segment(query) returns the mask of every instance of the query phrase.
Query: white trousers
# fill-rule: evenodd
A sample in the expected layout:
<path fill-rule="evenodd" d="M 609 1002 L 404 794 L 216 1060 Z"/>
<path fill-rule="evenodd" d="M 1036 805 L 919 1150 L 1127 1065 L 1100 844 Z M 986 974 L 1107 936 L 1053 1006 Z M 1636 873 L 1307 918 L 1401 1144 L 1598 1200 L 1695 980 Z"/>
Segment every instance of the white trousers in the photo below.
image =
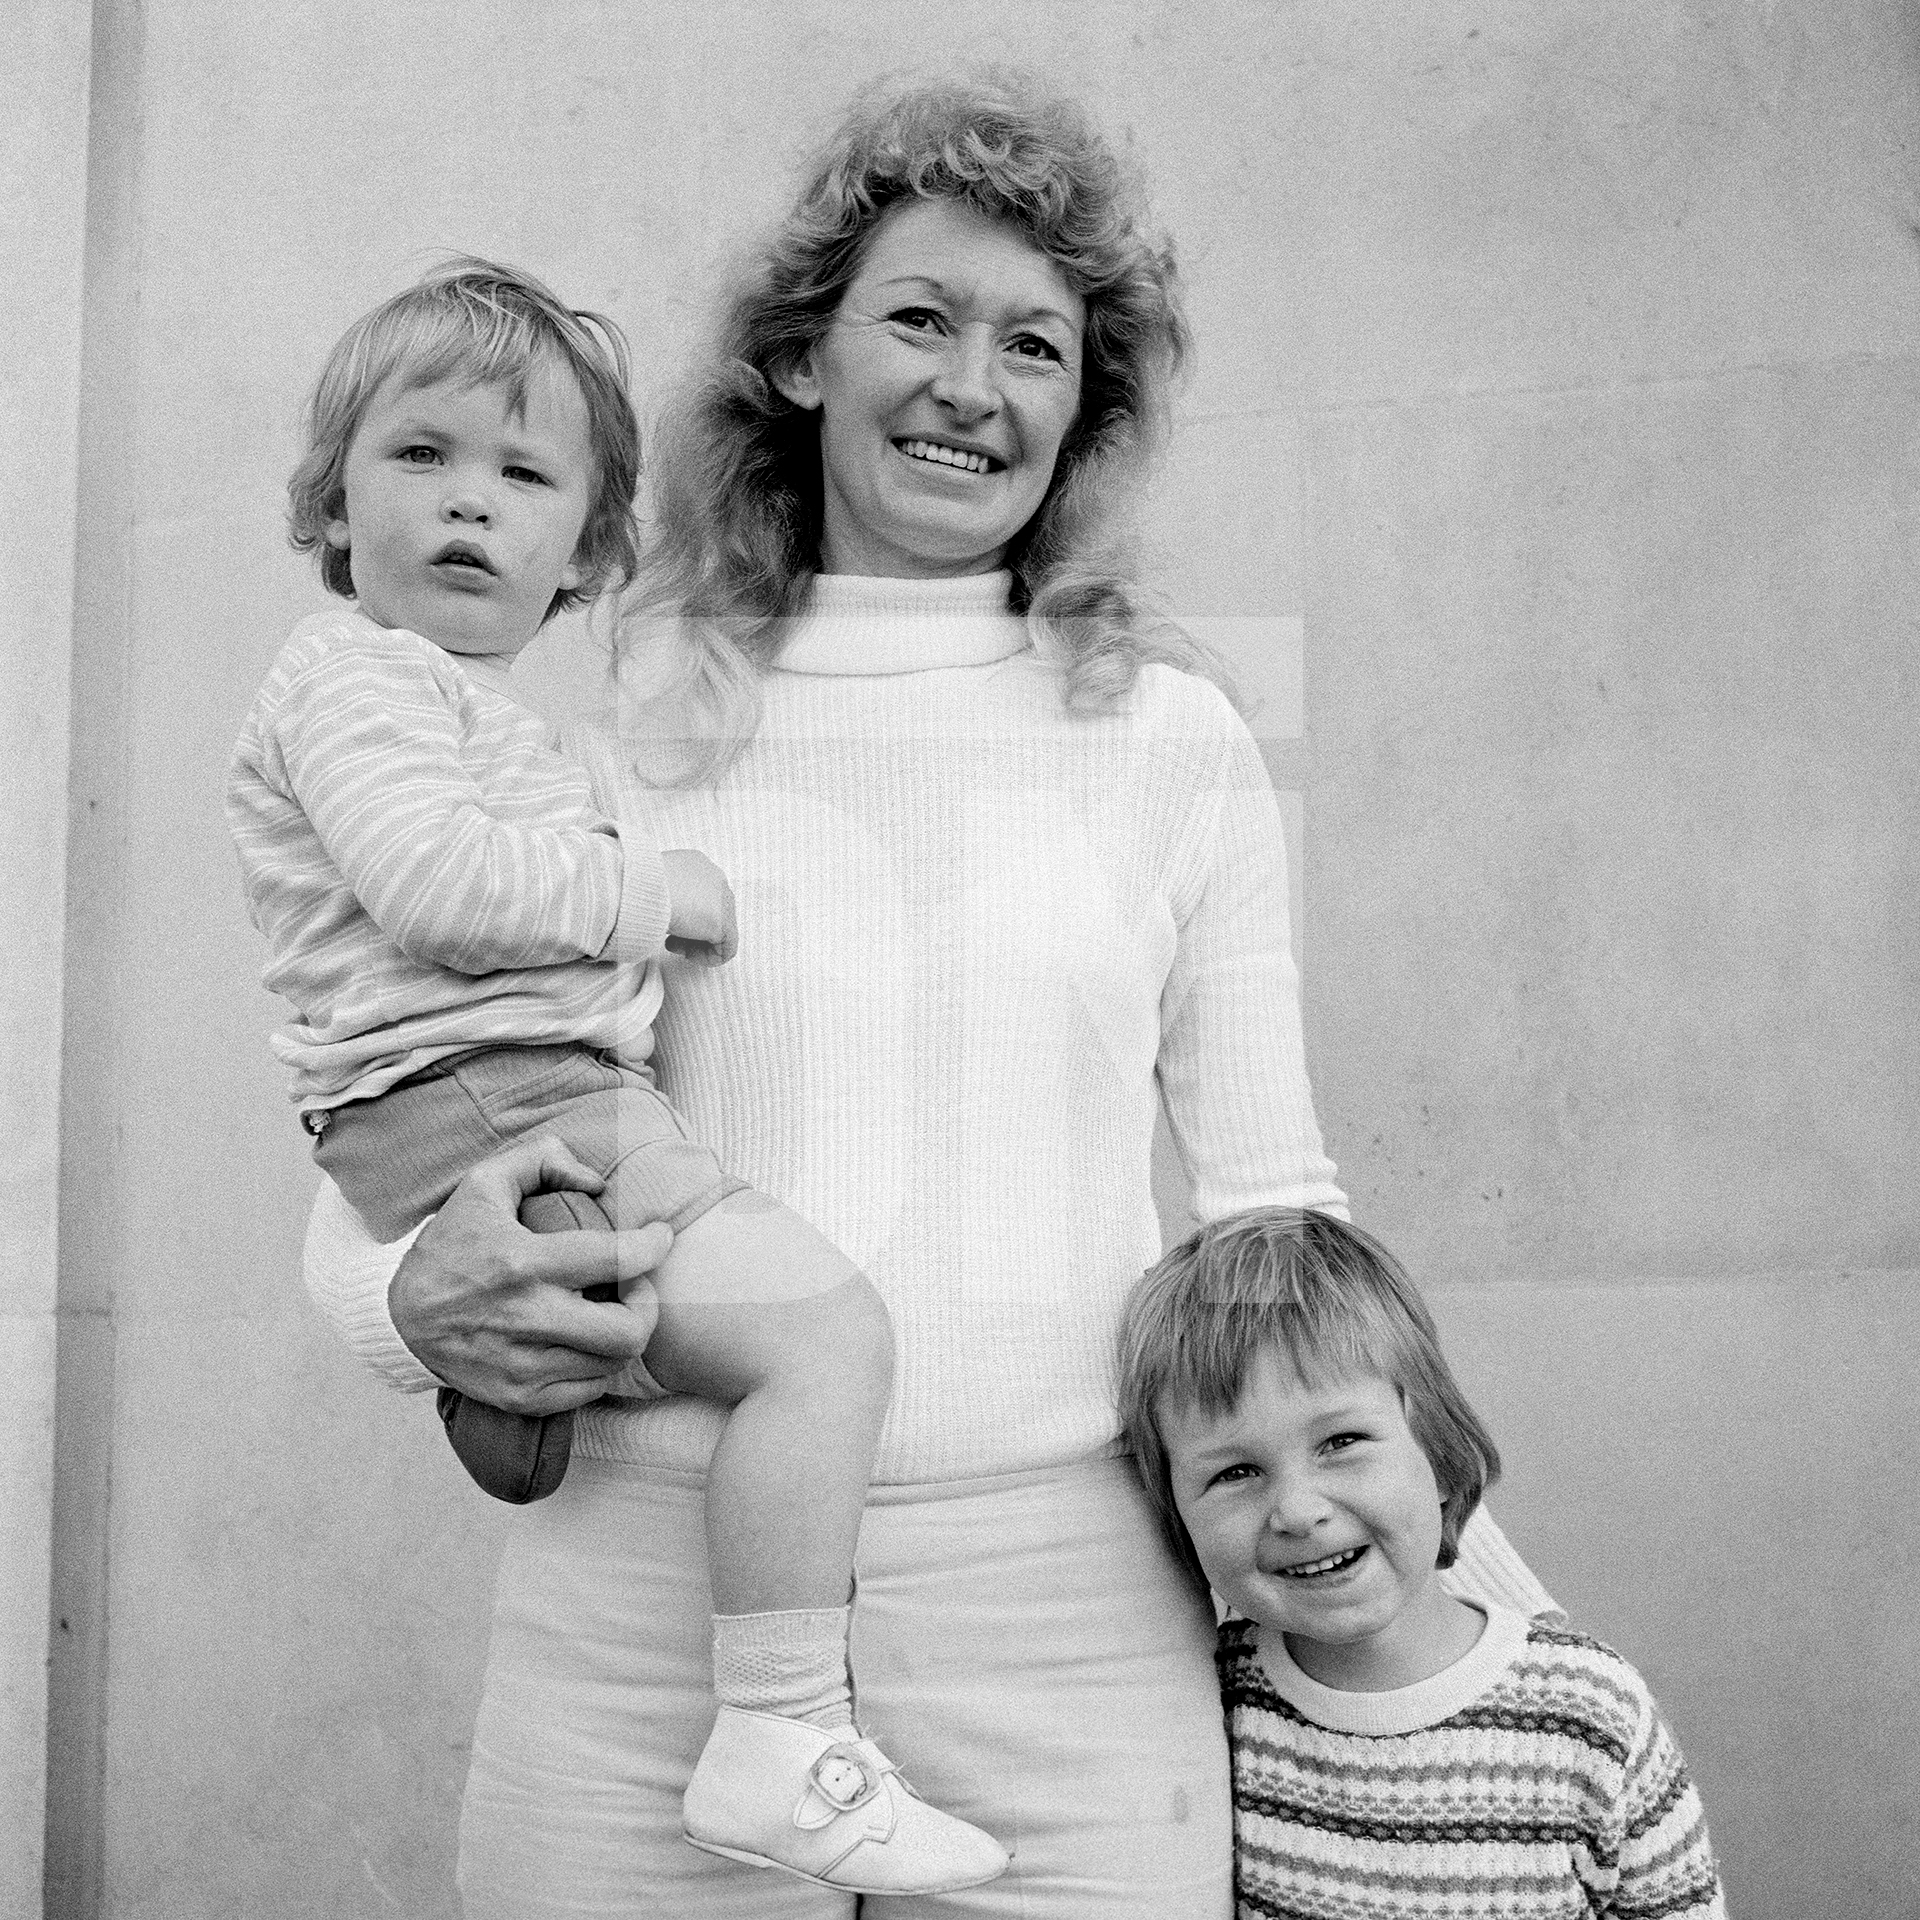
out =
<path fill-rule="evenodd" d="M 991 1479 L 873 1491 L 862 1528 L 852 1646 L 857 1716 L 929 1802 L 984 1826 L 1015 1855 L 1002 1880 L 953 1896 L 863 1901 L 867 1920 L 1227 1920 L 1231 1910 L 1231 1823 L 1226 1746 L 1212 1660 L 1213 1610 L 1164 1551 L 1129 1460 L 1111 1459 Z M 698 1479 L 576 1457 L 558 1494 L 520 1517 L 501 1566 L 494 1629 L 461 1826 L 460 1884 L 468 1920 L 759 1920 L 853 1920 L 854 1899 L 698 1853 L 681 1838 L 680 1797 L 713 1719 L 703 1488 Z"/>

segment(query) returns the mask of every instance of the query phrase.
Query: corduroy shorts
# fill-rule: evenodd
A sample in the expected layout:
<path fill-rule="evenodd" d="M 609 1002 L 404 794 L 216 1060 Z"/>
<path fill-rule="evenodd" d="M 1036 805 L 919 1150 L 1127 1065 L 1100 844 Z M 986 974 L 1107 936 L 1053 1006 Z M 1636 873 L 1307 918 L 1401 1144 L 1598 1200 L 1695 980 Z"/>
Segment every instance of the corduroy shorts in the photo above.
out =
<path fill-rule="evenodd" d="M 575 1046 L 492 1047 L 448 1058 L 373 1098 L 333 1108 L 315 1139 L 314 1156 L 381 1241 L 396 1240 L 440 1206 L 467 1171 L 507 1142 L 538 1132 L 553 1134 L 610 1183 L 598 1198 L 570 1195 L 577 1224 L 629 1227 L 663 1220 L 676 1232 L 746 1184 L 725 1171 L 710 1150 L 691 1137 L 678 1113 L 644 1073 L 613 1064 L 594 1050 Z"/>

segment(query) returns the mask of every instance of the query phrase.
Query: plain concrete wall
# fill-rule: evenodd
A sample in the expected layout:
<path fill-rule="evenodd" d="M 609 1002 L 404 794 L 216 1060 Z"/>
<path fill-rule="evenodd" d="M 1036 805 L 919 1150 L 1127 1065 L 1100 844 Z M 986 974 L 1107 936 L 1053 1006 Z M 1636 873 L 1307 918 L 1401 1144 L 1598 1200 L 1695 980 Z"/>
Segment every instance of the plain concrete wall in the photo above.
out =
<path fill-rule="evenodd" d="M 695 339 L 713 278 L 854 80 L 889 62 L 1033 60 L 1081 93 L 1146 166 L 1187 267 L 1201 358 L 1151 524 L 1160 584 L 1240 652 L 1279 784 L 1304 798 L 1301 948 L 1320 1110 L 1358 1209 L 1434 1283 L 1460 1362 L 1512 1460 L 1498 1512 L 1565 1601 L 1650 1671 L 1704 1780 L 1738 1913 L 1877 1917 L 1920 1904 L 1910 1741 L 1917 1661 L 1894 1609 L 1912 1586 L 1913 1197 L 1899 1155 L 1912 1134 L 1913 776 L 1894 754 L 1909 696 L 1916 210 L 1911 9 L 1802 4 L 1075 5 L 446 4 L 231 7 L 101 0 L 94 28 L 68 939 L 58 1529 L 48 1912 L 62 1916 L 449 1915 L 452 1830 L 504 1511 L 468 1488 L 421 1404 L 384 1394 L 317 1330 L 293 1279 L 311 1173 L 262 1039 L 272 1022 L 217 806 L 227 751 L 258 677 L 317 583 L 281 540 L 302 391 L 341 325 L 449 245 L 521 261 L 631 330 L 644 400 Z M 578 700 L 579 635 L 557 631 L 525 669 L 551 701 Z"/>
<path fill-rule="evenodd" d="M 0 440 L 11 452 L 0 473 L 0 815 L 0 979 L 6 983 L 0 1042 L 0 1725 L 0 1916 L 37 1910 L 42 1861 L 54 1447 L 60 1058 L 47 1039 L 60 1028 L 68 759 L 68 682 L 73 611 L 89 11 L 75 0 L 35 0 L 9 17 L 7 74 L 0 84 L 0 259 L 4 265 L 10 348 L 0 359 Z"/>

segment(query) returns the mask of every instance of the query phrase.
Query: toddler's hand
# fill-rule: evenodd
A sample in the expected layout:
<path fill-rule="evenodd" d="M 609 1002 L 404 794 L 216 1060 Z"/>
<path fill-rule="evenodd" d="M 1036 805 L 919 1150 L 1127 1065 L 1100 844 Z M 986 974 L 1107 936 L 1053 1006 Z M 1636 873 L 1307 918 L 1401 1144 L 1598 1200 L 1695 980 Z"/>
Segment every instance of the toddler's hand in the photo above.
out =
<path fill-rule="evenodd" d="M 674 850 L 660 854 L 672 902 L 666 947 L 669 952 L 714 966 L 733 958 L 738 944 L 733 893 L 724 873 L 705 855 L 693 850 Z"/>

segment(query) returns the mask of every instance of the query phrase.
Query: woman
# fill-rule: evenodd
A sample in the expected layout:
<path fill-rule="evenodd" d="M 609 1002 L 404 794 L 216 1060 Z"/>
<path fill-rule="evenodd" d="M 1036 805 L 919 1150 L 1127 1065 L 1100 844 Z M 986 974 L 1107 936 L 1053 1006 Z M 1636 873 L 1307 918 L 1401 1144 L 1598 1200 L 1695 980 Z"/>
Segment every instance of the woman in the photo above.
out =
<path fill-rule="evenodd" d="M 1304 1073 L 1277 812 L 1257 750 L 1190 642 L 1149 618 L 1101 548 L 1163 429 L 1166 387 L 1185 346 L 1169 256 L 1144 233 L 1109 153 L 1073 108 L 1018 87 L 947 84 L 862 108 L 838 133 L 733 309 L 717 364 L 657 451 L 656 599 L 686 614 L 647 730 L 696 742 L 685 784 L 646 796 L 661 842 L 706 851 L 734 883 L 744 935 L 734 963 L 678 982 L 658 1027 L 663 1082 L 701 1138 L 832 1236 L 887 1295 L 900 1349 L 894 1400 L 862 1538 L 853 1652 L 861 1720 L 930 1800 L 994 1832 L 1016 1856 L 1004 1880 L 914 1911 L 1096 1920 L 1225 1916 L 1231 1903 L 1226 1768 L 1206 1600 L 1167 1559 L 1116 1435 L 1110 1361 L 1121 1298 L 1160 1244 L 1148 1183 L 1154 1111 L 1163 1102 L 1205 1218 L 1261 1202 L 1341 1208 Z M 716 1863 L 679 1842 L 679 1794 L 710 1720 L 699 1474 L 719 1416 L 697 1401 L 585 1412 L 567 1484 L 517 1526 L 507 1552 L 463 1823 L 462 1880 L 469 1915 L 849 1915 L 848 1899 Z M 523 1412 L 587 1401 L 639 1346 L 643 1321 L 554 1293 L 575 1245 L 516 1235 L 505 1214 L 542 1169 L 528 1152 L 470 1181 L 402 1263 L 384 1316 L 385 1270 L 322 1197 L 318 1276 L 367 1355 L 409 1385 L 441 1379 Z M 1465 1577 L 1526 1608 L 1545 1598 L 1490 1529 L 1467 1542 Z M 606 1277 L 604 1245 L 566 1284 Z"/>

